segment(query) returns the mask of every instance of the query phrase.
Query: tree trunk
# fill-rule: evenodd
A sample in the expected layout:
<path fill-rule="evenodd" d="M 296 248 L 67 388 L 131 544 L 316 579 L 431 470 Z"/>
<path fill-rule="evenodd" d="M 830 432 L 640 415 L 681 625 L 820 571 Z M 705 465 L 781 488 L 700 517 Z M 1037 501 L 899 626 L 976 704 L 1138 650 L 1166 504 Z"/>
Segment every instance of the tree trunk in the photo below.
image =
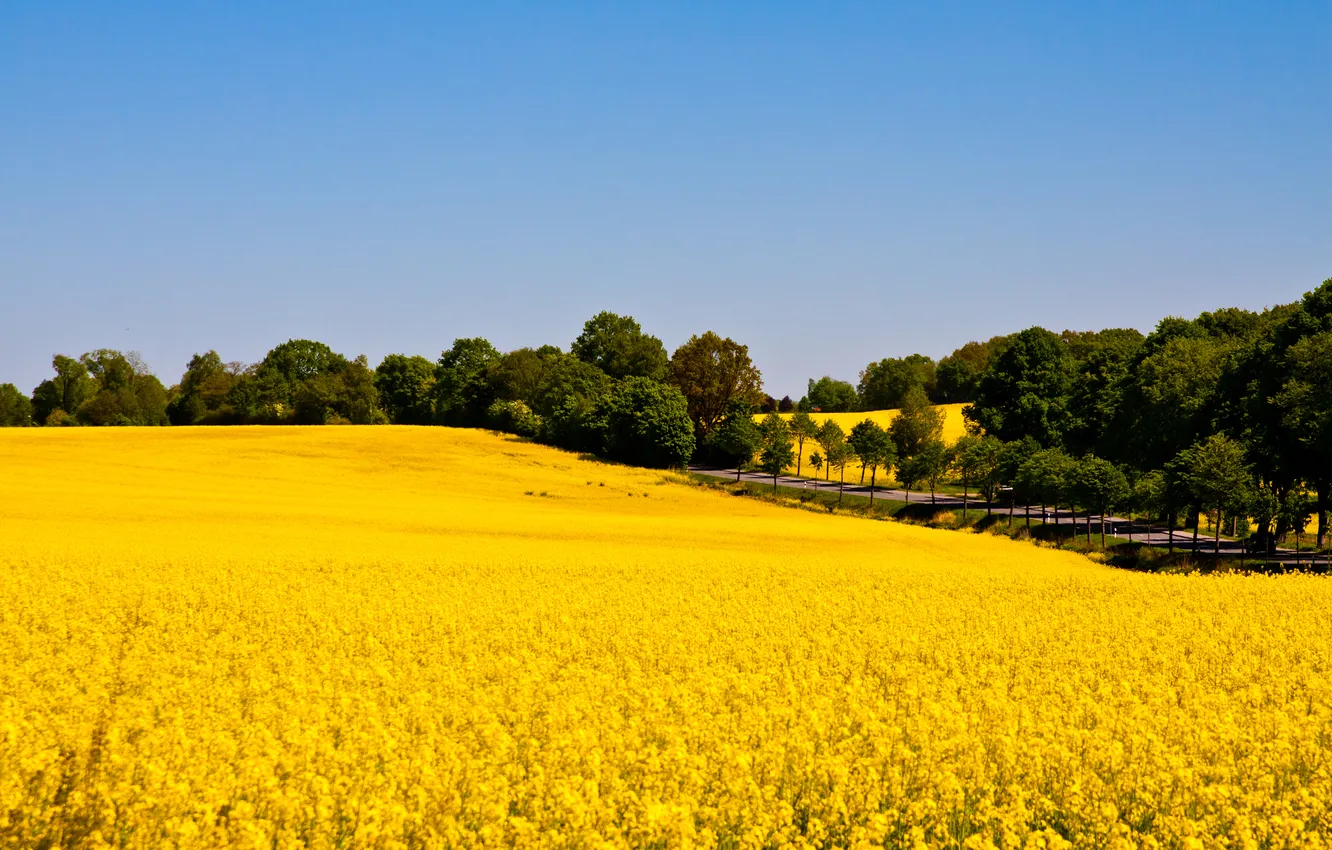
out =
<path fill-rule="evenodd" d="M 1326 545 L 1328 497 L 1328 485 L 1326 481 L 1319 480 L 1316 484 L 1317 533 L 1317 548 L 1321 549 Z"/>
<path fill-rule="evenodd" d="M 1090 546 L 1092 539 L 1092 513 L 1089 508 L 1086 519 L 1086 536 L 1088 545 Z"/>
<path fill-rule="evenodd" d="M 737 469 L 736 482 L 739 483 L 741 478 L 742 463 L 738 458 L 737 463 Z"/>
<path fill-rule="evenodd" d="M 1105 527 L 1106 519 L 1105 514 L 1103 511 L 1100 516 L 1100 526 L 1101 548 L 1103 550 L 1105 549 L 1106 541 L 1106 532 Z"/>
<path fill-rule="evenodd" d="M 963 478 L 964 490 L 963 500 L 964 504 L 964 523 L 967 522 L 968 516 L 968 481 L 965 474 Z"/>
<path fill-rule="evenodd" d="M 773 473 L 773 490 L 775 496 L 778 490 L 777 489 L 778 473 Z"/>
<path fill-rule="evenodd" d="M 845 466 L 842 466 L 840 471 L 839 492 L 838 506 L 840 507 L 842 503 L 844 488 L 845 470 Z"/>
<path fill-rule="evenodd" d="M 861 468 L 860 479 L 860 486 L 863 486 L 864 484 L 865 467 L 862 462 Z"/>
<path fill-rule="evenodd" d="M 1198 551 L 1198 546 L 1200 523 L 1200 518 L 1201 510 L 1191 506 L 1193 524 L 1192 547 L 1192 554 L 1197 555 Z"/>
<path fill-rule="evenodd" d="M 1131 509 L 1128 513 L 1128 539 L 1131 544 L 1133 541 L 1133 533 L 1134 513 Z"/>
<path fill-rule="evenodd" d="M 1031 525 L 1031 506 L 1029 501 L 1025 506 L 1026 520 L 1025 518 L 1026 526 L 1027 530 L 1030 531 Z"/>
<path fill-rule="evenodd" d="M 1168 511 L 1167 520 L 1168 554 L 1173 554 L 1174 548 L 1174 526 L 1177 520 L 1177 511 L 1172 508 Z"/>
<path fill-rule="evenodd" d="M 874 502 L 875 483 L 877 471 L 877 467 L 874 467 L 871 472 L 871 478 L 869 498 L 869 502 L 871 510 Z"/>
<path fill-rule="evenodd" d="M 936 504 L 935 491 L 935 482 L 931 479 L 930 484 L 931 504 Z"/>
<path fill-rule="evenodd" d="M 797 477 L 800 477 L 803 459 L 803 438 L 797 439 Z"/>
<path fill-rule="evenodd" d="M 1221 506 L 1218 504 L 1217 513 L 1217 518 L 1214 536 L 1214 555 L 1219 556 L 1219 542 L 1222 519 Z"/>

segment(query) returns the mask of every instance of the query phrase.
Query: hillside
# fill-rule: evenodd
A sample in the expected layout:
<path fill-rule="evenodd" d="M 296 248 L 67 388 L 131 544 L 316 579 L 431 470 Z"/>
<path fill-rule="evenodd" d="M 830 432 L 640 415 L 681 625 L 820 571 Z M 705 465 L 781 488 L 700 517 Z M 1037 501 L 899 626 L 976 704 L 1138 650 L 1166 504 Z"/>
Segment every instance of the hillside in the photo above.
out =
<path fill-rule="evenodd" d="M 783 509 L 690 486 L 664 473 L 612 466 L 489 433 L 436 427 L 9 430 L 0 439 L 0 845 L 339 846 L 961 846 L 1200 846 L 1199 837 L 1235 845 L 1312 846 L 1332 818 L 1332 651 L 1326 627 L 1332 584 L 1320 577 L 1187 577 L 1122 573 L 1069 554 L 986 537 Z"/>

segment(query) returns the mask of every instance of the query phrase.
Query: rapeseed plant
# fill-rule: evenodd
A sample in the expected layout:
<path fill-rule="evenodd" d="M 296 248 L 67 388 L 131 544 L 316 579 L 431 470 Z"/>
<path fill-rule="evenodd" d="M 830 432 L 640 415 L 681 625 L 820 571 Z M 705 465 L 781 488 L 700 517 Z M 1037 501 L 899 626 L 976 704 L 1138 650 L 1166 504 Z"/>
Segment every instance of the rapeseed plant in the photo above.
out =
<path fill-rule="evenodd" d="M 1332 827 L 1332 583 L 1315 576 L 1163 576 L 1119 572 L 1071 554 L 984 536 L 797 512 L 678 483 L 665 473 L 600 464 L 491 433 L 432 428 L 9 429 L 0 433 L 0 845 L 19 847 L 1326 847 Z"/>

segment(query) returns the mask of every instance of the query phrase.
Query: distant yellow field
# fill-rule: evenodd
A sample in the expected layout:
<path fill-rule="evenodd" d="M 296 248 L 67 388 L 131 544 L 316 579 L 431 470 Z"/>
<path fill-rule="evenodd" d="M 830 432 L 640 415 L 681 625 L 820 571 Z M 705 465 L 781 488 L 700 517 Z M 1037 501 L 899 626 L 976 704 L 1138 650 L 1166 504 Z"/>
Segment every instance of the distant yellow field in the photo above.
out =
<path fill-rule="evenodd" d="M 816 413 L 810 415 L 819 424 L 829 420 L 836 422 L 848 435 L 852 427 L 866 419 L 870 419 L 886 429 L 897 416 L 897 409 L 852 413 Z M 950 444 L 966 433 L 962 410 L 964 404 L 939 405 L 945 413 L 943 439 Z M 810 456 L 821 449 L 807 440 L 802 450 L 803 460 L 799 468 L 802 475 L 814 475 L 809 463 Z M 857 462 L 846 467 L 846 479 L 848 483 L 860 481 L 861 467 Z M 828 477 L 831 473 L 825 469 L 818 477 Z M 759 421 L 767 414 L 758 414 L 755 418 Z M 781 414 L 783 418 L 789 419 L 794 414 Z M 796 467 L 792 467 L 789 471 L 794 474 Z M 881 475 L 879 483 L 886 483 Z M 869 480 L 867 472 L 865 482 Z"/>
<path fill-rule="evenodd" d="M 435 428 L 0 429 L 0 846 L 170 848 L 1004 847 L 1326 847 L 1332 816 L 1332 583 L 1323 577 L 1183 577 L 1128 573 L 1004 539 L 792 510 L 682 484 L 661 473 L 607 465 L 489 433 Z"/>

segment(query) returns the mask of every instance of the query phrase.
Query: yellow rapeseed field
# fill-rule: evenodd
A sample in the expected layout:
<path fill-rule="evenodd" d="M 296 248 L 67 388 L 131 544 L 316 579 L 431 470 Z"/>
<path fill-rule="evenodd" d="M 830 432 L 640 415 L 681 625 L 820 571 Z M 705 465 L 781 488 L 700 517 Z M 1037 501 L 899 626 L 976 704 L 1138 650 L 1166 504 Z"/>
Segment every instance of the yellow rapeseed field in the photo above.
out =
<path fill-rule="evenodd" d="M 989 537 L 785 509 L 673 482 L 665 474 L 604 465 L 493 434 L 437 428 L 316 428 L 0 430 L 0 847 L 1004 847 L 1321 848 L 1332 838 L 1332 584 L 1320 577 L 1188 577 L 1122 573 L 1073 555 Z"/>

